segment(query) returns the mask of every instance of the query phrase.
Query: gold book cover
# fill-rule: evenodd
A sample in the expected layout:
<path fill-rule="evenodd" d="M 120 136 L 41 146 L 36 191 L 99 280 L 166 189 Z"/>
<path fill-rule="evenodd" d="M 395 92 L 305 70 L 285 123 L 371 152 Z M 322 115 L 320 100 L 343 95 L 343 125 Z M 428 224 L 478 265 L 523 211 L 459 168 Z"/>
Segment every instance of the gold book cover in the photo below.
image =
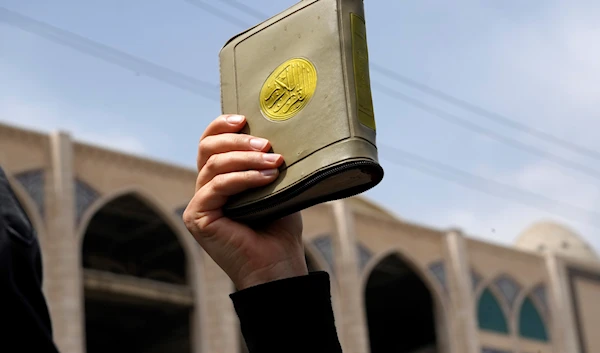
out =
<path fill-rule="evenodd" d="M 247 117 L 247 125 L 243 132 L 270 140 L 273 152 L 281 154 L 285 160 L 277 180 L 266 187 L 256 188 L 232 197 L 224 209 L 225 214 L 232 219 L 249 223 L 282 217 L 320 203 L 357 195 L 374 187 L 382 180 L 384 173 L 378 160 L 375 117 L 371 93 L 365 16 L 363 0 L 304 0 L 281 13 L 235 36 L 226 43 L 219 54 L 220 64 L 222 110 L 224 114 L 241 114 Z"/>

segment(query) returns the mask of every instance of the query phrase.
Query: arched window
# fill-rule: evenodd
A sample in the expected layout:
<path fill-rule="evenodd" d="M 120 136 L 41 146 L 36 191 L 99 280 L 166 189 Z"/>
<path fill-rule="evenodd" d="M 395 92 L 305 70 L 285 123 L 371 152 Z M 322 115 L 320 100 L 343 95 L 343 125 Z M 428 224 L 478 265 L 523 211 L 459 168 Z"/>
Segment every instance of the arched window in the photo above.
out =
<path fill-rule="evenodd" d="M 373 269 L 369 275 L 365 290 L 365 301 L 370 347 L 372 353 L 407 352 L 437 350 L 437 340 L 435 306 L 432 293 L 421 277 L 409 264 L 396 254 L 391 254 L 380 261 Z"/>
<path fill-rule="evenodd" d="M 491 331 L 504 334 L 508 334 L 508 327 L 505 315 L 497 299 L 489 288 L 486 288 L 481 295 L 478 302 L 477 311 L 479 328 L 483 330 Z"/>
<path fill-rule="evenodd" d="M 187 280 L 186 255 L 174 230 L 162 216 L 146 201 L 134 194 L 128 194 L 116 198 L 106 204 L 96 212 L 87 225 L 82 246 L 82 261 L 84 276 L 85 316 L 87 353 L 116 352 L 138 352 L 142 353 L 171 352 L 190 352 L 192 343 L 191 316 L 193 305 L 192 291 Z"/>
<path fill-rule="evenodd" d="M 519 314 L 519 335 L 524 338 L 547 342 L 548 338 L 547 331 L 543 320 L 539 312 L 531 298 L 527 297 L 522 303 Z"/>

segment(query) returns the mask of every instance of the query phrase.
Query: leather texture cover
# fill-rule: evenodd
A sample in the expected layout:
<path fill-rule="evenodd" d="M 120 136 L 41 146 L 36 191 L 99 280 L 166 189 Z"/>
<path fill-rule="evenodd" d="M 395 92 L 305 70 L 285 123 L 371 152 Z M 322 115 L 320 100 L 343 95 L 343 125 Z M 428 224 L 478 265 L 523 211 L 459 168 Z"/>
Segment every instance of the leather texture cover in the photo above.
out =
<path fill-rule="evenodd" d="M 285 163 L 277 180 L 268 186 L 254 189 L 232 197 L 224 209 L 226 216 L 247 223 L 259 222 L 281 217 L 316 204 L 359 194 L 377 185 L 383 178 L 383 170 L 378 161 L 376 142 L 376 127 L 370 85 L 367 42 L 363 0 L 304 0 L 285 11 L 230 39 L 220 52 L 222 110 L 224 114 L 244 114 L 248 123 L 242 132 L 269 139 L 274 152 L 283 155 Z"/>

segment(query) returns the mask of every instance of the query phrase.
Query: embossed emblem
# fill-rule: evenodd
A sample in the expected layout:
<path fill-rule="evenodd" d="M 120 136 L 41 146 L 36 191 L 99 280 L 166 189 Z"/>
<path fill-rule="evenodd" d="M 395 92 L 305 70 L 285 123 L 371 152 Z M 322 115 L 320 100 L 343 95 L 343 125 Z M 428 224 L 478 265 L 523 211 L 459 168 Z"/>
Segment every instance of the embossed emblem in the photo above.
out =
<path fill-rule="evenodd" d="M 266 117 L 276 121 L 286 120 L 292 117 L 302 110 L 308 103 L 316 91 L 317 83 L 317 74 L 316 69 L 312 63 L 306 59 L 302 58 L 295 58 L 285 62 L 272 72 L 264 84 L 260 93 L 260 106 L 262 111 Z"/>

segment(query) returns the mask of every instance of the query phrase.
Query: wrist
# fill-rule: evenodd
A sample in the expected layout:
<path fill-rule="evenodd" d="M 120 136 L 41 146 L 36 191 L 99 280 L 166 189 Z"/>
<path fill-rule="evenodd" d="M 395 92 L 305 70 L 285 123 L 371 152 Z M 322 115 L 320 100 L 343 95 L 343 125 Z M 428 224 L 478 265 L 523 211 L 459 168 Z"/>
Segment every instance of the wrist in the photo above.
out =
<path fill-rule="evenodd" d="M 246 275 L 239 278 L 234 282 L 237 290 L 241 290 L 267 283 L 294 277 L 306 276 L 309 272 L 304 257 L 302 260 L 279 262 L 270 266 L 252 271 Z"/>

